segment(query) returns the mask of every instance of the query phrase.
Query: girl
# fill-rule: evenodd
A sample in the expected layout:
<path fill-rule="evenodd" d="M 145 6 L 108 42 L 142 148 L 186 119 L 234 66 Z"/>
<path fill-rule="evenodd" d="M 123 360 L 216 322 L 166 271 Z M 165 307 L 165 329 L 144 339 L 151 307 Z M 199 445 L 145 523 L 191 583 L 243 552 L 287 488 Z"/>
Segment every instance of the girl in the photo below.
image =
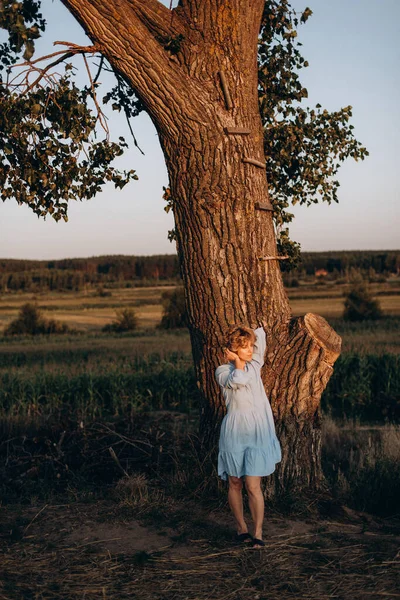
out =
<path fill-rule="evenodd" d="M 227 331 L 226 340 L 225 357 L 229 363 L 219 366 L 214 373 L 221 388 L 227 409 L 227 413 L 222 422 L 219 441 L 218 474 L 223 480 L 229 479 L 228 501 L 237 524 L 237 541 L 242 542 L 253 543 L 253 547 L 261 547 L 265 545 L 262 539 L 262 530 L 264 514 L 264 498 L 261 489 L 261 477 L 269 475 L 275 470 L 275 464 L 281 460 L 281 448 L 276 436 L 272 412 L 261 378 L 260 372 L 263 364 L 266 345 L 264 327 L 253 330 L 243 325 L 234 325 Z M 254 538 L 250 535 L 243 515 L 242 482 L 244 476 L 250 510 L 254 526 Z"/>

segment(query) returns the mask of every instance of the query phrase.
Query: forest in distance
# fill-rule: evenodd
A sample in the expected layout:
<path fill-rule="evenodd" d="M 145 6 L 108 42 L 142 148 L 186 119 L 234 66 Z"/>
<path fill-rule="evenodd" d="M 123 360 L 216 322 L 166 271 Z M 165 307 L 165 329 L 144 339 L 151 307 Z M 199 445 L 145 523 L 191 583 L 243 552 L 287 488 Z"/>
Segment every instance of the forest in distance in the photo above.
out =
<path fill-rule="evenodd" d="M 88 286 L 109 286 L 156 285 L 157 282 L 174 284 L 180 280 L 178 258 L 176 254 L 146 256 L 126 256 L 122 255 L 50 260 L 0 259 L 0 292 L 15 291 L 35 291 L 81 290 Z M 400 250 L 358 251 L 303 252 L 298 267 L 287 272 L 282 265 L 284 283 L 288 286 L 295 286 L 297 281 L 309 278 L 334 281 L 343 280 L 349 282 L 351 276 L 357 272 L 372 282 L 382 280 L 400 274 Z"/>

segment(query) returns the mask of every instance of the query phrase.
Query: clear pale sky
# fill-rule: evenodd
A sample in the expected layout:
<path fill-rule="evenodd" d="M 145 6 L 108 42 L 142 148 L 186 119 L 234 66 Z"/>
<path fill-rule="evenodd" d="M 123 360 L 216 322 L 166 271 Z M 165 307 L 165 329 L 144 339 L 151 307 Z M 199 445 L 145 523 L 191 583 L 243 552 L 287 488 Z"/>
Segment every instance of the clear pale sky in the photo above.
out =
<path fill-rule="evenodd" d="M 290 228 L 291 238 L 300 243 L 303 251 L 367 249 L 395 249 L 400 247 L 400 212 L 398 174 L 400 154 L 400 112 L 397 104 L 400 93 L 400 0 L 311 0 L 307 2 L 292 0 L 291 5 L 301 12 L 308 4 L 314 13 L 307 23 L 300 28 L 298 40 L 303 43 L 302 53 L 311 66 L 301 71 L 301 80 L 309 92 L 308 106 L 319 103 L 330 111 L 349 105 L 353 106 L 353 122 L 356 137 L 369 149 L 370 155 L 364 162 L 346 161 L 339 171 L 339 204 L 292 207 L 295 219 Z M 109 254 L 146 255 L 175 252 L 175 246 L 167 240 L 167 231 L 173 227 L 173 217 L 163 211 L 162 186 L 168 184 L 168 178 L 156 131 L 146 114 L 134 120 L 135 133 L 145 156 L 132 147 L 119 162 L 120 168 L 135 168 L 140 179 L 118 192 L 110 185 L 93 200 L 69 204 L 69 223 L 39 220 L 26 206 L 19 206 L 11 200 L 0 204 L 0 258 L 42 259 L 95 256 Z M 88 43 L 82 29 L 58 0 L 43 0 L 43 11 L 48 22 L 48 29 L 38 48 L 38 52 L 47 53 L 53 40 L 65 40 L 77 43 Z M 125 122 L 114 113 L 109 112 L 112 137 L 123 135 L 130 141 Z"/>

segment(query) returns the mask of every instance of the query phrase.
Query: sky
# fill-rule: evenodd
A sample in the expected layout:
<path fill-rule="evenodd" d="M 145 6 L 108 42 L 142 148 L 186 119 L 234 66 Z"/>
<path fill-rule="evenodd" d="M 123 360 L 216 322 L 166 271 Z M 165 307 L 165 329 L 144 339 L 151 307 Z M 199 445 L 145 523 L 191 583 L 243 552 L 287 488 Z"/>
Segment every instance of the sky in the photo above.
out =
<path fill-rule="evenodd" d="M 314 204 L 309 207 L 297 205 L 289 209 L 296 217 L 289 227 L 291 238 L 299 242 L 303 251 L 398 249 L 400 245 L 400 203 L 397 173 L 400 155 L 400 112 L 396 103 L 400 95 L 400 0 L 295 0 L 291 0 L 292 7 L 301 12 L 308 5 L 313 11 L 313 16 L 299 29 L 298 40 L 303 43 L 302 52 L 310 67 L 301 71 L 301 82 L 309 91 L 308 106 L 320 104 L 331 112 L 352 104 L 355 137 L 371 152 L 364 162 L 348 159 L 339 170 L 339 204 Z M 19 206 L 12 199 L 0 204 L 0 258 L 47 259 L 123 254 L 130 255 L 175 254 L 175 245 L 167 240 L 167 231 L 173 228 L 173 215 L 164 211 L 163 186 L 168 186 L 168 177 L 156 130 L 147 116 L 143 114 L 134 121 L 134 131 L 144 156 L 131 143 L 129 151 L 115 164 L 124 169 L 135 169 L 139 178 L 120 191 L 109 185 L 93 200 L 69 203 L 69 222 L 38 219 L 27 206 Z M 37 55 L 52 52 L 52 41 L 65 40 L 80 44 L 89 43 L 83 30 L 58 0 L 42 0 L 42 6 L 48 25 L 45 37 L 37 43 Z M 112 138 L 124 135 L 129 143 L 129 136 L 124 119 L 111 111 L 108 115 Z"/>

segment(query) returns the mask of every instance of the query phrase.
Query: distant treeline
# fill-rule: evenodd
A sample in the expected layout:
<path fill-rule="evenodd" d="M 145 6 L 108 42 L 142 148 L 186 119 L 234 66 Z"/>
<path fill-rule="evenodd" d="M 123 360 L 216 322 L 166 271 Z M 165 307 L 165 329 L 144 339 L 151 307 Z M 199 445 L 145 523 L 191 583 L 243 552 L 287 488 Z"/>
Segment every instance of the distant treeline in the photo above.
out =
<path fill-rule="evenodd" d="M 304 274 L 311 275 L 320 270 L 325 270 L 329 273 L 338 272 L 342 277 L 352 268 L 356 269 L 367 274 L 370 269 L 374 269 L 377 274 L 387 274 L 394 273 L 398 274 L 400 271 L 400 250 L 383 250 L 381 251 L 347 251 L 315 252 L 303 252 L 301 255 L 301 263 L 298 268 L 292 271 L 293 274 Z"/>
<path fill-rule="evenodd" d="M 153 284 L 158 281 L 179 280 L 179 265 L 177 255 L 125 256 L 106 256 L 87 258 L 68 259 L 45 261 L 21 260 L 12 260 L 4 259 L 0 260 L 0 290 L 25 291 L 50 290 L 81 290 L 88 286 L 108 286 L 113 284 L 126 285 L 133 285 L 147 282 Z"/>
<path fill-rule="evenodd" d="M 178 256 L 172 254 L 168 255 L 138 256 L 125 256 L 121 255 L 45 261 L 4 259 L 0 260 L 0 291 L 82 290 L 86 287 L 101 287 L 145 285 L 180 280 Z M 331 277 L 335 278 L 348 277 L 355 270 L 371 278 L 374 274 L 385 276 L 400 273 L 400 251 L 340 251 L 336 252 L 303 252 L 301 263 L 298 268 L 288 273 L 284 273 L 284 279 L 302 278 L 317 275 Z"/>

